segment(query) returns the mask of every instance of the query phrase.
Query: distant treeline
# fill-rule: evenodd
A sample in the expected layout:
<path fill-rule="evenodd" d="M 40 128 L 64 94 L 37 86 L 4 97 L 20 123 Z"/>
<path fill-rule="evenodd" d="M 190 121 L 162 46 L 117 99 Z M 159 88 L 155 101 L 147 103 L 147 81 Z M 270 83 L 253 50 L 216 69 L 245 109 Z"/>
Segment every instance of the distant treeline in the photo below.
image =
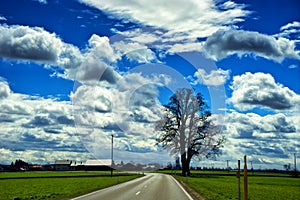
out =
<path fill-rule="evenodd" d="M 0 171 L 10 171 L 14 172 L 21 171 L 47 171 L 54 170 L 54 165 L 48 164 L 46 165 L 30 164 L 20 159 L 18 159 L 14 161 L 16 162 L 11 162 L 11 164 L 9 165 L 0 165 Z"/>

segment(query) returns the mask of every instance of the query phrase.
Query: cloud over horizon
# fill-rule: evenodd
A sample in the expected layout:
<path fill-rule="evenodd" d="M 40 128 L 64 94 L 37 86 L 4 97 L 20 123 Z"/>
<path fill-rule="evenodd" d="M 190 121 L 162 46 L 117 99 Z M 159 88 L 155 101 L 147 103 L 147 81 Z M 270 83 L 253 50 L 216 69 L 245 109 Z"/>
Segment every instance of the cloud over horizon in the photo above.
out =
<path fill-rule="evenodd" d="M 152 79 L 143 77 L 139 74 L 132 74 L 125 75 L 119 86 L 114 86 L 110 88 L 103 87 L 99 85 L 81 85 L 71 95 L 74 106 L 70 101 L 56 101 L 55 99 L 30 96 L 12 92 L 7 82 L 3 81 L 0 82 L 1 99 L 0 102 L 0 123 L 5 125 L 0 127 L 1 139 L 0 145 L 4 152 L 0 157 L 2 161 L 10 162 L 11 155 L 14 155 L 14 159 L 19 158 L 32 162 L 43 163 L 53 162 L 57 159 L 71 159 L 79 161 L 84 161 L 90 157 L 107 158 L 110 154 L 110 137 L 113 132 L 115 136 L 115 150 L 120 152 L 116 159 L 130 162 L 129 157 L 137 162 L 147 163 L 150 160 L 140 153 L 150 154 L 158 154 L 155 144 L 155 136 L 153 132 L 154 128 L 152 122 L 158 119 L 158 116 L 161 111 L 161 107 L 157 99 L 158 93 L 156 86 L 157 82 Z M 36 156 L 28 159 L 33 154 Z"/>
<path fill-rule="evenodd" d="M 84 161 L 85 157 L 91 157 L 89 154 L 80 142 L 75 128 L 74 127 L 74 119 L 72 113 L 72 103 L 65 101 L 57 101 L 54 99 L 47 99 L 13 92 L 9 87 L 8 83 L 4 81 L 0 81 L 0 91 L 7 90 L 7 91 L 0 101 L 0 122 L 1 126 L 0 131 L 1 138 L 0 147 L 2 153 L 0 157 L 2 162 L 10 162 L 18 158 L 26 160 L 32 163 L 51 163 L 58 159 L 65 159 L 66 154 L 70 160 L 71 159 Z"/>
<path fill-rule="evenodd" d="M 226 135 L 230 139 L 225 147 L 225 151 L 228 156 L 233 157 L 234 154 L 241 157 L 244 155 L 248 155 L 248 159 L 257 164 L 272 164 L 282 166 L 290 156 L 292 152 L 296 152 L 299 151 L 300 144 L 298 140 L 300 132 L 300 127 L 298 124 L 299 120 L 294 117 L 287 116 L 280 113 L 272 115 L 261 116 L 255 113 L 245 113 L 232 112 L 227 115 L 225 120 L 226 122 Z"/>

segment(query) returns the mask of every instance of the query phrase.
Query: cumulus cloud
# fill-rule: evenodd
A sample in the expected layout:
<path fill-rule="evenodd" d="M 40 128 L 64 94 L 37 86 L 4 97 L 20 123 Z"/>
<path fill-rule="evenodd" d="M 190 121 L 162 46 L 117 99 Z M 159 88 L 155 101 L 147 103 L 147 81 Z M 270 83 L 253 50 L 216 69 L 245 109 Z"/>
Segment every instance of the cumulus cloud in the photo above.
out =
<path fill-rule="evenodd" d="M 46 64 L 58 66 L 64 70 L 63 74 L 56 74 L 59 76 L 70 79 L 76 79 L 80 81 L 93 80 L 101 81 L 103 80 L 114 84 L 117 78 L 117 72 L 108 64 L 114 61 L 118 58 L 111 46 L 110 46 L 108 37 L 100 37 L 96 35 L 92 35 L 88 42 L 89 44 L 88 48 L 83 52 L 82 52 L 76 47 L 70 44 L 65 43 L 58 37 L 54 33 L 50 33 L 39 27 L 17 26 L 0 25 L 0 45 L 3 47 L 0 51 L 0 56 L 11 59 L 33 61 L 42 64 Z"/>
<path fill-rule="evenodd" d="M 293 91 L 286 87 L 281 84 L 275 82 L 274 78 L 270 74 L 258 73 L 253 73 L 248 72 L 242 75 L 233 77 L 233 81 L 231 87 L 232 91 L 232 96 L 229 100 L 235 107 L 241 110 L 246 110 L 261 106 L 266 107 L 277 110 L 286 110 L 294 108 L 298 104 L 300 103 L 300 96 Z"/>
<path fill-rule="evenodd" d="M 72 61 L 70 57 L 78 58 L 80 54 L 79 50 L 75 47 L 71 45 L 62 42 L 54 33 L 50 33 L 46 31 L 42 28 L 36 27 L 20 26 L 16 25 L 14 26 L 0 25 L 0 46 L 1 44 L 0 56 L 8 58 L 24 60 L 30 60 L 38 62 L 44 62 L 52 64 L 62 64 L 66 68 L 70 65 L 72 65 Z"/>
<path fill-rule="evenodd" d="M 0 80 L 0 99 L 3 99 L 8 97 L 11 91 L 9 87 L 7 82 L 3 81 Z"/>
<path fill-rule="evenodd" d="M 194 73 L 194 77 L 196 77 L 197 78 L 196 83 L 205 84 L 203 85 L 212 86 L 216 86 L 223 85 L 230 77 L 230 71 L 228 70 L 223 70 L 219 68 L 220 69 L 210 71 L 210 73 L 208 73 L 203 69 L 199 69 Z"/>
<path fill-rule="evenodd" d="M 233 112 L 226 115 L 225 133 L 228 139 L 224 151 L 229 158 L 235 159 L 244 155 L 248 155 L 248 159 L 252 160 L 254 164 L 272 164 L 281 168 L 282 164 L 290 162 L 289 159 L 290 153 L 299 150 L 299 138 L 300 130 L 298 124 L 299 120 L 299 116 L 288 116 L 280 113 L 276 114 L 263 116 L 253 113 L 243 113 Z"/>
<path fill-rule="evenodd" d="M 158 61 L 154 52 L 145 45 L 135 42 L 128 42 L 120 41 L 112 44 L 112 45 L 117 53 L 120 55 L 125 55 L 128 59 L 130 61 L 135 61 L 139 63 L 143 63 L 158 62 Z"/>
<path fill-rule="evenodd" d="M 205 40 L 204 48 L 209 56 L 216 60 L 224 58 L 230 55 L 237 54 L 241 55 L 246 54 L 250 54 L 252 53 L 256 55 L 261 56 L 268 59 L 272 59 L 279 62 L 286 58 L 300 59 L 299 52 L 295 50 L 295 42 L 285 38 L 281 38 L 275 39 L 274 37 L 261 34 L 257 32 L 253 32 L 240 30 L 230 30 L 228 31 L 218 31 L 209 37 Z"/>
<path fill-rule="evenodd" d="M 77 135 L 77 131 L 74 127 L 74 118 L 72 112 L 73 108 L 71 103 L 66 101 L 55 101 L 55 99 L 47 99 L 11 92 L 8 84 L 2 81 L 0 84 L 1 91 L 3 87 L 10 92 L 5 92 L 5 98 L 0 99 L 0 132 L 1 137 L 0 146 L 2 154 L 0 155 L 2 161 L 6 162 L 10 162 L 18 158 L 31 162 L 46 163 L 52 163 L 57 159 L 66 159 L 66 158 L 84 161 L 90 155 L 81 143 Z"/>
<path fill-rule="evenodd" d="M 75 121 L 78 129 L 82 134 L 83 141 L 86 147 L 97 156 L 101 157 L 105 156 L 105 152 L 110 151 L 109 141 L 112 133 L 115 135 L 115 148 L 125 156 L 121 159 L 125 160 L 135 152 L 138 156 L 140 152 L 156 152 L 155 142 L 154 127 L 152 122 L 158 120 L 161 110 L 161 106 L 158 100 L 159 95 L 156 84 L 161 85 L 165 84 L 165 80 L 158 75 L 154 75 L 150 77 L 146 77 L 139 73 L 129 73 L 123 75 L 116 84 L 108 87 L 104 87 L 100 85 L 81 85 L 70 95 L 73 102 L 75 111 Z M 101 154 L 99 149 L 102 149 Z"/>
<path fill-rule="evenodd" d="M 264 138 L 271 139 L 269 133 L 272 133 L 272 137 L 282 138 L 289 134 L 289 133 L 293 133 L 297 131 L 294 121 L 290 120 L 286 115 L 280 113 L 272 115 L 261 116 L 257 114 L 253 113 L 247 113 L 245 114 L 236 112 L 232 112 L 226 116 L 226 121 L 228 126 L 228 130 L 233 137 L 238 138 L 248 138 L 252 139 L 259 138 Z"/>
<path fill-rule="evenodd" d="M 48 32 L 42 28 L 38 27 L 33 27 L 14 25 L 10 26 L 4 25 L 0 25 L 0 46 L 2 47 L 0 50 L 0 56 L 5 58 L 17 60 L 26 60 L 35 62 L 39 64 L 42 64 L 58 66 L 64 70 L 64 74 L 57 74 L 60 76 L 70 79 L 76 79 L 76 74 L 78 71 L 80 80 L 84 80 L 95 77 L 87 76 L 90 70 L 86 70 L 85 61 L 93 56 L 84 56 L 78 48 L 70 44 L 64 43 L 56 34 Z M 94 49 L 99 50 L 98 46 L 95 43 L 93 36 L 90 40 L 91 48 Z M 105 68 L 101 63 L 97 66 L 98 71 L 103 72 L 108 68 L 105 64 Z M 91 50 L 86 54 L 90 55 L 93 50 Z M 106 58 L 108 54 L 104 54 L 104 58 Z M 96 78 L 102 77 L 100 75 Z M 105 50 L 107 50 L 103 44 Z M 101 58 L 95 58 L 96 60 Z"/>
<path fill-rule="evenodd" d="M 81 82 L 98 81 L 105 81 L 111 84 L 115 84 L 120 77 L 119 73 L 114 68 L 115 63 L 125 55 L 131 61 L 135 61 L 139 63 L 157 62 L 157 59 L 154 52 L 153 52 L 144 45 L 134 42 L 129 41 L 125 42 L 114 42 L 112 45 L 109 38 L 105 36 L 101 37 L 95 34 L 91 36 L 85 49 L 79 49 L 75 46 L 64 42 L 54 33 L 50 33 L 39 27 L 32 27 L 16 25 L 9 26 L 7 25 L 0 25 L 0 44 L 3 48 L 0 49 L 0 56 L 8 59 L 32 61 L 41 64 L 46 64 L 47 67 L 56 66 L 60 67 L 64 71 L 60 72 L 56 71 L 54 75 L 68 79 L 77 80 Z"/>

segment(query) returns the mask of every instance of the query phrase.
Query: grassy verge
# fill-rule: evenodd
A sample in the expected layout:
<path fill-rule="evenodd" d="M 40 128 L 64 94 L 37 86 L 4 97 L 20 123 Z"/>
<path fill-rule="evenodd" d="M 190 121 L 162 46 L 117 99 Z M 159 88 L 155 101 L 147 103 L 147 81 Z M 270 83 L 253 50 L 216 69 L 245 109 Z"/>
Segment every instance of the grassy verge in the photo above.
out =
<path fill-rule="evenodd" d="M 274 200 L 294 200 L 300 197 L 300 178 L 282 177 L 249 176 L 248 179 L 248 198 L 251 200 L 259 200 L 263 199 Z M 237 178 L 234 176 L 202 176 L 200 177 L 189 177 L 187 185 L 198 193 L 207 200 L 213 200 L 217 199 L 220 200 L 237 199 L 238 189 L 237 182 Z M 243 199 L 243 179 L 241 176 L 241 199 Z M 187 177 L 175 176 L 184 182 L 185 182 Z"/>
<path fill-rule="evenodd" d="M 191 170 L 191 174 L 194 176 L 200 176 L 215 175 L 230 176 L 235 176 L 237 172 L 235 171 L 223 171 L 203 170 Z M 284 177 L 291 177 L 291 174 L 285 173 L 264 172 L 260 172 L 258 171 L 254 172 L 248 171 L 248 176 L 265 176 Z M 158 170 L 154 172 L 163 173 L 165 173 L 175 175 L 181 175 L 181 170 Z M 241 175 L 243 175 L 243 171 L 241 171 Z"/>
<path fill-rule="evenodd" d="M 63 176 L 59 178 L 55 178 L 51 177 L 56 173 L 52 174 L 48 172 L 43 175 L 50 177 L 38 178 L 28 178 L 10 179 L 0 178 L 0 199 L 6 200 L 15 199 L 25 200 L 34 199 L 54 199 L 52 200 L 68 199 L 94 191 L 124 182 L 128 181 L 141 176 L 142 175 L 129 175 L 110 177 L 111 176 L 93 177 L 79 177 L 73 176 L 74 171 L 68 175 L 73 177 L 64 178 Z M 18 173 L 16 174 L 10 174 L 13 176 L 18 177 Z M 19 177 L 21 177 L 25 174 L 19 174 Z M 63 171 L 62 174 L 66 175 Z"/>

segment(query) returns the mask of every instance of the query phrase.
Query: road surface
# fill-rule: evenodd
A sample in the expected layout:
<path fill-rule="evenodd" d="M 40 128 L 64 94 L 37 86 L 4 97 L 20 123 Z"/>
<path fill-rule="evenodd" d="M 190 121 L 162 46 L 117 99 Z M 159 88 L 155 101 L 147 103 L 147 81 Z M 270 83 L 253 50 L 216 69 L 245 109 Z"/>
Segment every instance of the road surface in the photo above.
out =
<path fill-rule="evenodd" d="M 72 199 L 74 200 L 193 200 L 190 196 L 179 184 L 172 176 L 164 174 L 152 173 L 150 174 L 146 174 L 146 176 L 124 183 L 104 189 L 91 193 Z"/>

